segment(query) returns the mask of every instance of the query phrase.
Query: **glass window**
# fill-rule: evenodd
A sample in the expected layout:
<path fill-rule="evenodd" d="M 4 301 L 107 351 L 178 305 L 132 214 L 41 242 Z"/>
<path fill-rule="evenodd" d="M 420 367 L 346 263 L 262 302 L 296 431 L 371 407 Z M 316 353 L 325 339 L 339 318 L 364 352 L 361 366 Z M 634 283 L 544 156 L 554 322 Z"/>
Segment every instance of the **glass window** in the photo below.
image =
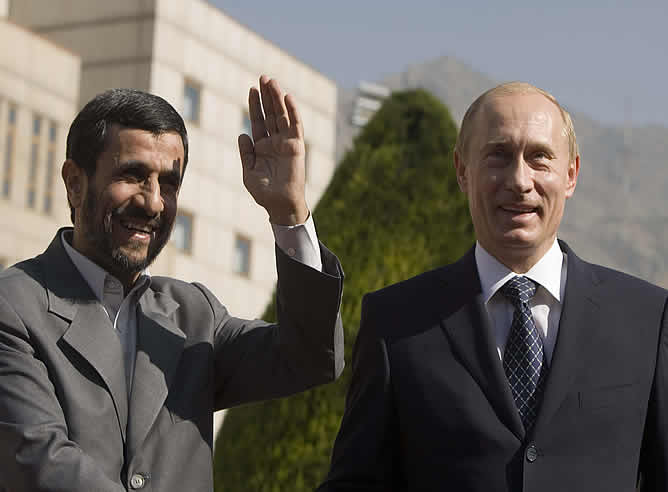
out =
<path fill-rule="evenodd" d="M 175 221 L 171 236 L 171 243 L 179 250 L 186 253 L 192 253 L 192 247 L 193 216 L 190 213 L 179 211 L 175 219 Z"/>
<path fill-rule="evenodd" d="M 31 147 L 30 164 L 28 180 L 27 199 L 27 208 L 35 208 L 36 196 L 36 184 L 39 161 L 39 150 L 41 126 L 41 118 L 37 116 L 33 116 L 33 134 Z"/>
<path fill-rule="evenodd" d="M 46 200 L 51 196 L 52 192 L 53 183 L 55 166 L 55 153 L 54 149 L 50 148 L 47 154 L 46 168 L 45 185 L 45 200 Z M 50 212 L 50 205 L 48 208 L 45 201 L 44 212 Z"/>
<path fill-rule="evenodd" d="M 48 145 L 46 166 L 43 208 L 43 212 L 48 214 L 52 211 L 53 201 L 53 191 L 55 172 L 55 159 L 56 149 L 57 127 L 56 122 L 51 122 L 49 126 Z"/>
<path fill-rule="evenodd" d="M 241 275 L 249 276 L 250 272 L 251 241 L 247 238 L 237 234 L 235 241 L 233 264 L 233 271 Z"/>
<path fill-rule="evenodd" d="M 11 193 L 11 189 L 13 165 L 14 143 L 16 127 L 17 113 L 16 107 L 14 105 L 10 105 L 8 111 L 8 124 L 5 137 L 5 150 L 3 158 L 4 162 L 4 172 L 2 184 L 2 193 L 3 197 L 8 198 Z"/>
<path fill-rule="evenodd" d="M 200 87 L 191 82 L 186 81 L 184 85 L 184 93 L 183 116 L 185 120 L 190 122 L 199 123 L 200 113 L 200 107 L 201 91 Z"/>

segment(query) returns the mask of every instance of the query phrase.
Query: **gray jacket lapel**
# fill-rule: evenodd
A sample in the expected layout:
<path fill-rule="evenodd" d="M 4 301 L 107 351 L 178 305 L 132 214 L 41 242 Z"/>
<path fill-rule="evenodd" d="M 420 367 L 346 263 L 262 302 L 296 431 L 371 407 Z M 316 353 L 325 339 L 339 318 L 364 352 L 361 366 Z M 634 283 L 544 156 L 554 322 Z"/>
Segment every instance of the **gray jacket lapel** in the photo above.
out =
<path fill-rule="evenodd" d="M 132 456 L 143 442 L 165 402 L 173 376 L 178 365 L 185 343 L 185 335 L 169 317 L 179 305 L 171 298 L 163 294 L 154 292 L 149 288 L 141 298 L 137 311 L 137 350 L 130 404 L 128 434 L 129 455 Z"/>
<path fill-rule="evenodd" d="M 72 263 L 61 244 L 59 231 L 47 250 L 40 258 L 44 266 L 45 280 L 49 304 L 49 311 L 70 322 L 69 326 L 60 338 L 82 356 L 95 370 L 103 381 L 114 403 L 121 433 L 125 441 L 128 412 L 123 352 L 120 341 L 106 313 Z"/>

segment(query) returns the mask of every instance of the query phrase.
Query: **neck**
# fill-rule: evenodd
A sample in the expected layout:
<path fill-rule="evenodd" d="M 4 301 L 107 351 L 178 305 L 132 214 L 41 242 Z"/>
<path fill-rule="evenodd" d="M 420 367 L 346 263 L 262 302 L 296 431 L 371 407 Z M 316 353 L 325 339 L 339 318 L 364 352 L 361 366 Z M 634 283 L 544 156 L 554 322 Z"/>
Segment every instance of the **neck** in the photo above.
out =
<path fill-rule="evenodd" d="M 547 246 L 543 246 L 539 248 L 490 248 L 486 245 L 481 243 L 482 247 L 502 264 L 515 273 L 520 274 L 524 274 L 527 272 L 542 259 L 549 250 L 553 243 L 551 241 Z"/>
<path fill-rule="evenodd" d="M 82 240 L 75 227 L 71 239 L 66 234 L 65 238 L 75 250 L 97 265 L 111 275 L 120 281 L 124 289 L 124 297 L 130 291 L 141 274 L 141 272 L 130 272 L 115 267 L 112 259 L 105 260 L 95 253 L 95 251 L 88 247 L 86 242 Z"/>

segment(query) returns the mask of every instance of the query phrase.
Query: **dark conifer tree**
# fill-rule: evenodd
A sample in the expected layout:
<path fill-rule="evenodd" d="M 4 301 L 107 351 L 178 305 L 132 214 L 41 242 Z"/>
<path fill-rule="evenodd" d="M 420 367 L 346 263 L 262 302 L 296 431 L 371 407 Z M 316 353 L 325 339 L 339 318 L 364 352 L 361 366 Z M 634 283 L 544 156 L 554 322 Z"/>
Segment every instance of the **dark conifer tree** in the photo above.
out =
<path fill-rule="evenodd" d="M 335 383 L 284 399 L 239 407 L 229 411 L 217 440 L 215 460 L 215 482 L 217 492 L 283 492 L 312 491 L 323 479 L 328 469 L 331 450 L 343 414 L 345 394 L 349 382 L 351 353 L 359 323 L 362 296 L 366 293 L 458 259 L 475 242 L 465 197 L 458 187 L 452 161 L 457 129 L 447 109 L 432 94 L 419 90 L 392 94 L 365 127 L 337 169 L 331 183 L 314 211 L 319 238 L 340 257 L 346 275 L 341 312 L 345 331 L 345 355 L 347 366 L 342 377 Z M 268 307 L 265 319 L 273 319 L 274 304 Z"/>

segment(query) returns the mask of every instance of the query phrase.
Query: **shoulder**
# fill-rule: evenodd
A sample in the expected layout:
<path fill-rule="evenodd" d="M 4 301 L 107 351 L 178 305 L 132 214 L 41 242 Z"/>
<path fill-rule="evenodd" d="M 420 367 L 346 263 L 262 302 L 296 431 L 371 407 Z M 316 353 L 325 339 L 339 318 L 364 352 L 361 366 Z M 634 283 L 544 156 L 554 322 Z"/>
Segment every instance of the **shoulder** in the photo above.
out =
<path fill-rule="evenodd" d="M 441 319 L 470 301 L 480 290 L 479 282 L 474 264 L 463 259 L 455 263 L 426 272 L 368 294 L 363 298 L 361 326 L 385 339 L 400 339 L 417 334 L 430 329 L 439 324 Z"/>
<path fill-rule="evenodd" d="M 585 260 L 579 260 L 592 274 L 595 283 L 602 289 L 613 291 L 630 296 L 647 296 L 665 300 L 668 296 L 668 290 L 633 275 L 604 266 L 584 261 Z"/>
<path fill-rule="evenodd" d="M 412 306 L 415 302 L 419 302 L 430 296 L 427 295 L 444 282 L 444 280 L 448 275 L 449 266 L 447 266 L 425 272 L 410 278 L 369 293 L 365 297 L 366 304 L 374 304 L 378 303 L 397 307 L 406 306 Z"/>
<path fill-rule="evenodd" d="M 151 276 L 151 290 L 158 295 L 165 295 L 177 302 L 180 306 L 182 311 L 186 309 L 191 312 L 194 309 L 201 309 L 218 314 L 220 310 L 224 308 L 220 302 L 216 297 L 208 288 L 201 284 L 196 282 L 192 283 L 170 277 L 160 276 Z"/>
<path fill-rule="evenodd" d="M 46 305 L 47 299 L 44 276 L 43 266 L 37 257 L 16 264 L 0 272 L 0 296 L 12 305 L 34 305 L 35 301 L 36 303 Z"/>
<path fill-rule="evenodd" d="M 205 287 L 198 283 L 192 283 L 170 277 L 162 276 L 151 276 L 151 288 L 154 292 L 168 295 L 178 302 L 206 302 L 206 298 L 214 295 Z"/>
<path fill-rule="evenodd" d="M 586 296 L 597 305 L 603 307 L 611 313 L 628 314 L 633 313 L 634 318 L 648 320 L 661 319 L 668 308 L 668 290 L 632 275 L 604 266 L 588 262 L 569 255 L 569 261 L 568 276 L 566 280 L 566 297 L 573 296 Z M 582 279 L 591 279 L 591 283 L 582 281 Z M 571 260 L 576 264 L 571 269 Z"/>

